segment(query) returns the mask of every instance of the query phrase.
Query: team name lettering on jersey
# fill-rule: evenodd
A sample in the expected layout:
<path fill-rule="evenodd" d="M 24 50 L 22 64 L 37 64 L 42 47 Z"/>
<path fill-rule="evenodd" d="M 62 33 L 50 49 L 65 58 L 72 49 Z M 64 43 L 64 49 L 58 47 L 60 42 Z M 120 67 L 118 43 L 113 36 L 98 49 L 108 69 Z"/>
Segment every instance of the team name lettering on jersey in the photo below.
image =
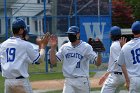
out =
<path fill-rule="evenodd" d="M 81 60 L 83 57 L 81 54 L 77 53 L 68 53 L 64 56 L 67 58 L 77 58 Z"/>

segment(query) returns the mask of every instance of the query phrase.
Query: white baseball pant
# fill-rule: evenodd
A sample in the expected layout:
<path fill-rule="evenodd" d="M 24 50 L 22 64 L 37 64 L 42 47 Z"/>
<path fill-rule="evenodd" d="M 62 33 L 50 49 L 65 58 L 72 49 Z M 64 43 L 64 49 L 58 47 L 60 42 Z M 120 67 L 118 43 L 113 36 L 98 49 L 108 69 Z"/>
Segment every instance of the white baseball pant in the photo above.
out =
<path fill-rule="evenodd" d="M 63 93 L 90 93 L 90 88 L 89 79 L 84 77 L 78 77 L 76 78 L 65 78 L 65 81 L 63 89 Z"/>
<path fill-rule="evenodd" d="M 26 78 L 24 79 L 5 79 L 5 93 L 33 93 L 29 80 Z"/>
<path fill-rule="evenodd" d="M 120 92 L 120 88 L 124 85 L 125 81 L 124 75 L 117 74 L 111 73 L 110 73 L 103 86 L 101 90 L 101 93 L 119 93 Z"/>
<path fill-rule="evenodd" d="M 130 84 L 129 89 L 129 93 L 140 93 L 140 77 L 133 77 L 131 78 L 130 79 Z"/>

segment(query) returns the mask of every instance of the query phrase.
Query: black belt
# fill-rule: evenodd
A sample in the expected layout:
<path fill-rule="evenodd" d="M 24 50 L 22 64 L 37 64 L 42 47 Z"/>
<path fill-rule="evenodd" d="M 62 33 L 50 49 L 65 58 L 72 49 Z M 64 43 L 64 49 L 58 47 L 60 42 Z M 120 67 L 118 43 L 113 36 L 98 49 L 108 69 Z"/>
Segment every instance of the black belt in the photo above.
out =
<path fill-rule="evenodd" d="M 20 77 L 16 77 L 16 79 L 24 79 L 24 77 L 22 76 L 18 76 Z"/>
<path fill-rule="evenodd" d="M 122 72 L 114 72 L 114 74 L 122 75 Z"/>
<path fill-rule="evenodd" d="M 75 76 L 73 77 L 64 77 L 67 78 L 85 78 L 85 76 Z"/>
<path fill-rule="evenodd" d="M 84 76 L 76 76 L 78 77 L 73 77 L 76 78 L 84 78 Z"/>
<path fill-rule="evenodd" d="M 18 76 L 20 77 L 12 78 L 5 78 L 8 79 L 24 79 L 24 77 L 22 76 Z"/>

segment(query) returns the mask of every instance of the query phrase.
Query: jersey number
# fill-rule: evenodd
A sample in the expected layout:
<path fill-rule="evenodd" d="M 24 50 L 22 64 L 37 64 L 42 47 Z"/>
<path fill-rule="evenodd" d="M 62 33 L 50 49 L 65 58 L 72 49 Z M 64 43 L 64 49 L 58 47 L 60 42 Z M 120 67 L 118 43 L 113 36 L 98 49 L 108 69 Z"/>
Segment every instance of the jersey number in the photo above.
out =
<path fill-rule="evenodd" d="M 131 50 L 131 52 L 133 59 L 133 64 L 135 64 L 140 63 L 140 48 L 139 48 L 135 50 Z"/>
<path fill-rule="evenodd" d="M 6 49 L 7 57 L 7 62 L 13 62 L 15 59 L 15 55 L 16 49 L 14 48 L 8 48 Z"/>
<path fill-rule="evenodd" d="M 81 61 L 77 62 L 76 68 L 80 68 L 80 62 Z"/>

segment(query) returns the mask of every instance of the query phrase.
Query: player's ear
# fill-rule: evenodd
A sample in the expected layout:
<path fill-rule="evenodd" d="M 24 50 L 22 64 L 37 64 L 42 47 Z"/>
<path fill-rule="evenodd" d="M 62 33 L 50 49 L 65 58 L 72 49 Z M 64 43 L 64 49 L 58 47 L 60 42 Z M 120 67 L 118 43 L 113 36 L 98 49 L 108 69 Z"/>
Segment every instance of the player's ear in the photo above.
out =
<path fill-rule="evenodd" d="M 76 33 L 78 34 L 76 36 L 79 41 L 80 38 L 80 33 Z"/>
<path fill-rule="evenodd" d="M 22 35 L 24 31 L 24 29 L 20 28 L 19 31 L 19 33 L 17 34 Z"/>

